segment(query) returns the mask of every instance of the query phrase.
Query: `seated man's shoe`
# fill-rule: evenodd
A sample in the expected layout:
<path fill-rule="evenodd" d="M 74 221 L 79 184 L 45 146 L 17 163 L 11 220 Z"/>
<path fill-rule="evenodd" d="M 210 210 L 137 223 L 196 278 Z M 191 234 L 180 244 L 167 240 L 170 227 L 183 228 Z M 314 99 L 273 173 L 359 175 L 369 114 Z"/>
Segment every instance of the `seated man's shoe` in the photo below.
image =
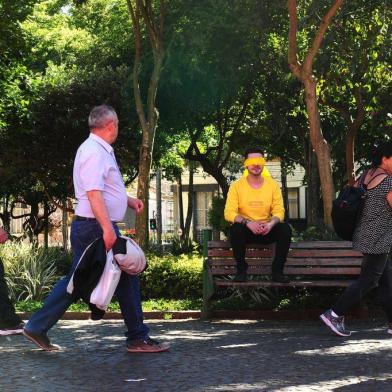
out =
<path fill-rule="evenodd" d="M 4 327 L 0 328 L 0 336 L 5 336 L 17 334 L 22 334 L 25 323 L 24 322 L 20 322 L 19 324 L 12 326 L 8 327 Z"/>
<path fill-rule="evenodd" d="M 272 280 L 275 282 L 284 283 L 288 283 L 290 282 L 290 278 L 282 273 L 273 273 L 272 276 Z"/>
<path fill-rule="evenodd" d="M 167 351 L 169 350 L 170 346 L 168 343 L 161 343 L 149 337 L 145 339 L 139 339 L 127 341 L 127 351 L 135 353 L 155 353 Z"/>
<path fill-rule="evenodd" d="M 243 282 L 247 281 L 247 273 L 245 272 L 237 272 L 237 273 L 234 278 L 233 281 L 236 282 Z"/>
<path fill-rule="evenodd" d="M 50 340 L 46 334 L 37 334 L 27 330 L 24 327 L 23 331 L 23 335 L 35 344 L 42 349 L 46 351 L 55 351 L 60 349 L 60 347 L 56 345 L 51 344 Z"/>

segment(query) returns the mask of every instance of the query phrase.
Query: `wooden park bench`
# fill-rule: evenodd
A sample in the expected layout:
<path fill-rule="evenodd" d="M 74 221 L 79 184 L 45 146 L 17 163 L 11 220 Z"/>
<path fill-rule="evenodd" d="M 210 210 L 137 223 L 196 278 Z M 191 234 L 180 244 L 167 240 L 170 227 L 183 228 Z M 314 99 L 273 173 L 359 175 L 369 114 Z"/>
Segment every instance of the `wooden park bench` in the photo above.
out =
<path fill-rule="evenodd" d="M 202 316 L 208 317 L 210 310 L 210 301 L 217 289 L 230 287 L 243 289 L 265 287 L 346 287 L 359 275 L 362 256 L 360 252 L 352 249 L 352 243 L 344 241 L 304 241 L 292 243 L 284 271 L 291 279 L 291 283 L 279 283 L 271 280 L 271 267 L 274 249 L 274 245 L 248 245 L 246 253 L 246 260 L 248 264 L 248 280 L 244 282 L 236 282 L 232 280 L 236 272 L 236 262 L 233 256 L 229 241 L 205 241 L 204 250 L 203 289 L 203 307 Z"/>

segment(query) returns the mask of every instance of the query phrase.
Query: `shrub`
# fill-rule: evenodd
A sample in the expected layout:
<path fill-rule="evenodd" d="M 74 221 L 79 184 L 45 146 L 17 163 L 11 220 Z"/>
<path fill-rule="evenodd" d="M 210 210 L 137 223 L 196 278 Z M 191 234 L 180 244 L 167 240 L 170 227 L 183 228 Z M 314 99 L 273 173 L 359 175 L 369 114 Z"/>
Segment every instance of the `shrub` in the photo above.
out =
<path fill-rule="evenodd" d="M 55 251 L 21 243 L 9 243 L 1 247 L 1 256 L 4 262 L 6 273 L 6 278 L 10 293 L 11 298 L 15 300 L 25 299 L 26 300 L 42 300 L 50 290 L 59 277 L 54 256 L 56 253 Z"/>
<path fill-rule="evenodd" d="M 39 248 L 26 244 L 7 243 L 0 248 L 0 256 L 4 261 L 6 273 L 11 295 L 14 300 L 41 300 L 51 289 L 54 283 L 63 275 L 68 272 L 71 262 L 71 254 L 58 247 Z M 144 298 L 149 299 L 161 298 L 180 299 L 196 299 L 202 297 L 202 257 L 198 254 L 176 256 L 170 255 L 161 256 L 148 253 L 148 268 L 141 276 L 141 285 Z"/>
<path fill-rule="evenodd" d="M 171 254 L 175 255 L 176 256 L 184 254 L 193 254 L 200 253 L 199 245 L 194 241 L 190 238 L 188 238 L 182 239 L 181 237 L 177 236 L 173 236 L 171 240 Z"/>
<path fill-rule="evenodd" d="M 200 298 L 202 295 L 202 258 L 198 255 L 186 256 L 188 255 L 175 256 L 171 255 L 159 256 L 148 254 L 148 268 L 141 276 L 141 284 L 143 297 L 147 299 L 156 298 L 170 298 L 174 299 L 193 298 Z"/>
<path fill-rule="evenodd" d="M 220 195 L 213 197 L 212 202 L 211 208 L 208 212 L 209 220 L 213 229 L 223 233 L 228 236 L 230 225 L 224 218 L 225 199 Z"/>
<path fill-rule="evenodd" d="M 310 226 L 305 230 L 301 232 L 293 231 L 293 241 L 307 241 L 316 240 L 333 241 L 337 241 L 341 240 L 333 230 L 324 225 L 318 226 Z"/>
<path fill-rule="evenodd" d="M 59 247 L 49 247 L 51 248 L 36 247 L 29 244 L 12 242 L 8 242 L 0 247 L 0 256 L 4 263 L 7 283 L 9 287 L 11 298 L 15 300 L 25 299 L 32 300 L 42 300 L 51 289 L 53 285 L 61 276 L 66 274 L 71 266 L 72 258 L 72 254 Z"/>

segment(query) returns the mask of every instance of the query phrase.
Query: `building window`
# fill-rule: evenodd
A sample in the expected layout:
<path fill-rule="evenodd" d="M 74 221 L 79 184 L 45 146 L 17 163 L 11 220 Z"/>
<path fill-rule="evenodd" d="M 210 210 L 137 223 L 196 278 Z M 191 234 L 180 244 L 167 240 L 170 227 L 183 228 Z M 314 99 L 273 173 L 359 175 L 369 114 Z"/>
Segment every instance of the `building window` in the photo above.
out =
<path fill-rule="evenodd" d="M 164 231 L 167 233 L 173 233 L 174 225 L 174 206 L 173 201 L 167 201 L 165 211 L 166 215 L 165 219 L 163 223 L 165 226 Z"/>
<path fill-rule="evenodd" d="M 299 219 L 299 188 L 289 188 L 287 189 L 288 197 L 288 215 L 289 219 Z"/>
<path fill-rule="evenodd" d="M 212 203 L 213 192 L 195 192 L 195 209 L 196 225 L 196 229 L 199 230 L 205 228 L 209 228 L 210 226 L 208 215 L 208 212 L 211 207 Z"/>

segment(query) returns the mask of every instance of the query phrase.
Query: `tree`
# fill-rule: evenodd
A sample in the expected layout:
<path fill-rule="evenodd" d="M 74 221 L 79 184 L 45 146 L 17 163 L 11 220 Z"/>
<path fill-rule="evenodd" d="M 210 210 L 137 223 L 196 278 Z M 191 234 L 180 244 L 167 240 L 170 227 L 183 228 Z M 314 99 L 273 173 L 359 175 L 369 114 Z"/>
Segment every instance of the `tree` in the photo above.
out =
<path fill-rule="evenodd" d="M 336 22 L 336 26 L 331 35 L 328 46 L 329 50 L 320 56 L 321 69 L 320 84 L 320 91 L 321 103 L 331 108 L 340 114 L 345 125 L 344 136 L 335 133 L 334 139 L 345 142 L 345 179 L 349 184 L 353 184 L 355 180 L 355 143 L 359 133 L 365 125 L 370 132 L 369 124 L 372 117 L 377 116 L 386 117 L 388 110 L 388 105 L 383 104 L 382 97 L 391 89 L 392 79 L 388 69 L 391 62 L 390 51 L 389 29 L 392 21 L 390 8 L 384 0 L 379 0 L 368 2 L 358 0 L 353 4 L 349 4 L 343 9 Z"/>
<path fill-rule="evenodd" d="M 136 221 L 138 241 L 142 247 L 148 243 L 148 209 L 149 179 L 151 167 L 154 141 L 158 118 L 158 111 L 156 107 L 156 96 L 165 54 L 164 44 L 165 0 L 160 0 L 159 7 L 159 11 L 154 10 L 153 1 L 149 0 L 135 0 L 134 4 L 132 0 L 127 0 L 128 7 L 132 22 L 135 42 L 135 55 L 133 67 L 133 90 L 135 98 L 136 109 L 142 130 L 142 141 L 139 155 L 138 188 L 137 192 L 138 198 L 144 202 L 145 207 L 143 213 L 139 214 Z M 147 31 L 153 55 L 153 65 L 147 91 L 146 104 L 143 104 L 142 92 L 140 86 L 140 71 L 142 58 L 143 28 L 143 24 Z"/>
<path fill-rule="evenodd" d="M 317 157 L 317 160 L 323 199 L 324 213 L 324 222 L 330 227 L 332 227 L 331 213 L 332 207 L 332 201 L 334 197 L 334 186 L 332 174 L 330 146 L 325 139 L 321 128 L 319 111 L 317 101 L 317 80 L 314 75 L 313 70 L 313 64 L 327 30 L 331 23 L 332 19 L 342 5 L 343 0 L 334 0 L 332 6 L 328 9 L 323 18 L 312 42 L 312 45 L 305 56 L 302 65 L 298 59 L 298 48 L 297 44 L 298 24 L 297 14 L 298 12 L 296 0 L 288 0 L 289 20 L 289 43 L 288 58 L 289 66 L 293 74 L 300 80 L 304 87 L 306 105 L 308 117 L 311 143 Z"/>

